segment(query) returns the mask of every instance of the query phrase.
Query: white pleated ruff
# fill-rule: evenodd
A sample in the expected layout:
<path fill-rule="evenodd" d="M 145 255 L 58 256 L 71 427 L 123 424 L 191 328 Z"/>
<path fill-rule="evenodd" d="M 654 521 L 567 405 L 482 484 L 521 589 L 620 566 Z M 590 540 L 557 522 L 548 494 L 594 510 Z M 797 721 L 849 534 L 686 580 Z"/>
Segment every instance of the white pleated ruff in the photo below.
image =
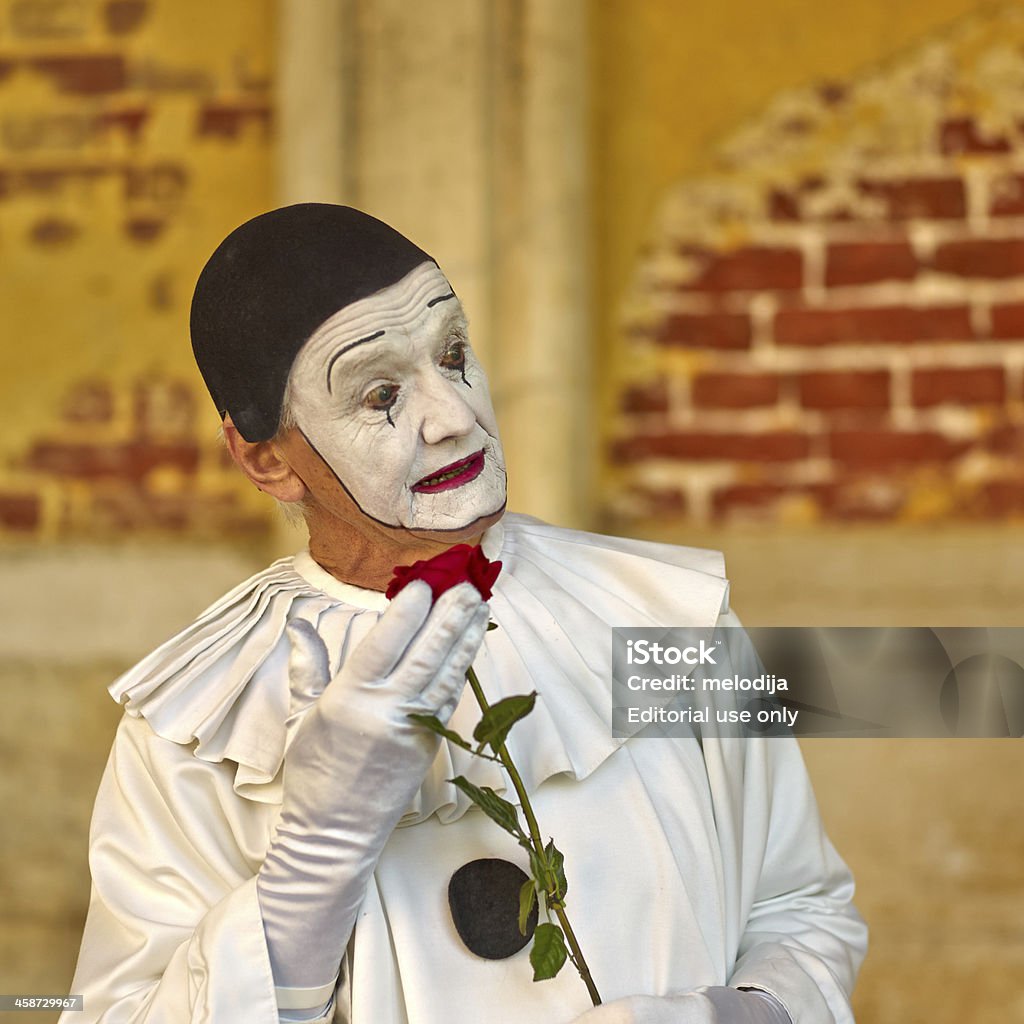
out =
<path fill-rule="evenodd" d="M 540 695 L 533 713 L 513 729 L 507 744 L 530 793 L 554 775 L 585 779 L 625 741 L 611 735 L 612 628 L 628 626 L 712 626 L 727 604 L 728 587 L 720 552 L 626 540 L 553 527 L 526 516 L 509 514 L 484 537 L 484 552 L 504 563 L 490 603 L 492 620 L 500 627 L 488 633 L 474 665 L 490 701 L 536 689 Z M 318 693 L 301 691 L 289 681 L 286 623 L 296 617 L 312 622 L 327 645 L 333 672 L 377 620 L 386 603 L 382 594 L 338 582 L 304 553 L 279 560 L 229 592 L 186 628 L 113 683 L 109 690 L 131 716 L 142 716 L 159 737 L 194 747 L 194 755 L 208 762 L 234 761 L 236 794 L 263 803 L 280 802 L 280 770 L 290 737 Z M 443 741 L 436 760 L 400 824 L 413 824 L 436 814 L 443 824 L 459 819 L 471 804 L 448 780 L 459 774 L 502 793 L 507 786 L 500 768 Z M 450 726 L 468 737 L 480 715 L 468 687 Z"/>

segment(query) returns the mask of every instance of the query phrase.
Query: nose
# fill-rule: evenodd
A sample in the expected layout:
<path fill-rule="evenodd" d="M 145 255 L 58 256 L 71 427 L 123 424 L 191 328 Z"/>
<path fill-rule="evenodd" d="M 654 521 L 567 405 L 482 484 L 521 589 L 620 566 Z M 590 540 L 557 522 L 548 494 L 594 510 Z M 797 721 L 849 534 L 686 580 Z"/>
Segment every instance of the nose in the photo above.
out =
<path fill-rule="evenodd" d="M 461 438 L 467 436 L 475 428 L 477 420 L 474 410 L 468 403 L 463 392 L 468 392 L 468 386 L 460 382 L 453 382 L 436 371 L 431 371 L 421 393 L 422 402 L 420 433 L 424 442 L 429 445 L 435 445 L 451 438 Z"/>

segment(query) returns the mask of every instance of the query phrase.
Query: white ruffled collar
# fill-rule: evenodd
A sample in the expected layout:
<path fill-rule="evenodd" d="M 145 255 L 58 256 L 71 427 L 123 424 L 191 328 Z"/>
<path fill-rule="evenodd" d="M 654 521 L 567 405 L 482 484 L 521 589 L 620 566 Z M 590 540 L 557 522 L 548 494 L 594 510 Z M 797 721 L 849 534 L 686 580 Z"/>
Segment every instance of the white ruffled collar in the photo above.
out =
<path fill-rule="evenodd" d="M 722 556 L 718 552 L 633 541 L 562 529 L 511 513 L 484 540 L 484 552 L 504 563 L 489 606 L 499 629 L 489 632 L 474 666 L 491 701 L 537 689 L 540 697 L 533 713 L 511 732 L 507 745 L 530 792 L 557 773 L 584 779 L 625 741 L 611 735 L 611 628 L 616 626 L 713 625 L 728 599 Z M 297 722 L 319 694 L 300 692 L 288 681 L 286 623 L 296 616 L 311 621 L 325 641 L 334 672 L 387 605 L 382 594 L 337 581 L 305 553 L 279 560 L 221 598 L 192 624 L 118 679 L 109 690 L 130 715 L 143 716 L 159 736 L 178 743 L 195 745 L 195 755 L 204 761 L 236 763 L 235 791 L 246 798 L 274 804 L 280 800 L 280 767 Z M 443 741 L 438 755 L 401 824 L 410 824 L 436 813 L 443 822 L 455 820 L 469 808 L 469 800 L 448 781 L 458 774 L 503 793 L 507 786 L 500 768 Z M 480 713 L 467 689 L 450 726 L 469 736 Z"/>

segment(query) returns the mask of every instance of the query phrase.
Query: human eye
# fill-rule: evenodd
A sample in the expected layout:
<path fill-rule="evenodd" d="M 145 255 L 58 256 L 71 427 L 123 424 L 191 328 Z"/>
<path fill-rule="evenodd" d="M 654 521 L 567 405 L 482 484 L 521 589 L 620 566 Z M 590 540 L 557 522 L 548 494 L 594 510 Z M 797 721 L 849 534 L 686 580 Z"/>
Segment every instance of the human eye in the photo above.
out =
<path fill-rule="evenodd" d="M 364 398 L 364 404 L 370 409 L 387 412 L 389 422 L 391 419 L 390 412 L 398 398 L 399 388 L 398 384 L 380 384 L 371 389 Z"/>
<path fill-rule="evenodd" d="M 441 357 L 440 364 L 442 367 L 462 373 L 465 369 L 466 365 L 466 344 L 464 340 L 460 339 L 453 339 L 446 347 Z"/>

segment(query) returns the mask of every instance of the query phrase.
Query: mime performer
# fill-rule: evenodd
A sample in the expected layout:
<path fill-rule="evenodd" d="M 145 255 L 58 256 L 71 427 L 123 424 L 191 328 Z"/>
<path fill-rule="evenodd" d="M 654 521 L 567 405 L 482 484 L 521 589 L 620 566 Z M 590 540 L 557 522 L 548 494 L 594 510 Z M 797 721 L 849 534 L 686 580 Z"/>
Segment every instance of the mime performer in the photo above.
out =
<path fill-rule="evenodd" d="M 194 350 L 236 464 L 260 490 L 300 509 L 309 530 L 309 548 L 251 577 L 114 683 L 110 691 L 125 707 L 97 798 L 90 837 L 91 903 L 72 991 L 84 995 L 85 1010 L 61 1018 L 69 1024 L 277 1024 L 282 1020 L 364 1024 L 849 1024 L 849 993 L 866 946 L 866 929 L 852 905 L 853 880 L 823 831 L 798 747 L 792 738 L 622 740 L 610 725 L 611 628 L 626 626 L 711 626 L 733 622 L 719 553 L 574 532 L 506 511 L 505 465 L 485 374 L 470 348 L 461 302 L 434 260 L 395 230 L 359 210 L 324 204 L 301 204 L 266 213 L 237 228 L 212 255 L 197 284 L 190 320 Z M 605 1002 L 596 1009 L 570 966 L 552 980 L 534 983 L 526 949 L 482 916 L 482 940 L 464 940 L 455 922 L 455 875 L 467 864 L 527 865 L 525 854 L 450 782 L 457 774 L 515 800 L 502 769 L 413 724 L 409 712 L 433 713 L 467 736 L 480 716 L 463 676 L 472 663 L 491 700 L 538 690 L 538 705 L 507 740 L 540 820 L 566 855 L 572 923 Z M 504 565 L 488 604 L 465 582 L 432 603 L 427 584 L 414 582 L 389 602 L 383 594 L 395 566 L 434 556 L 457 543 L 475 543 Z"/>

